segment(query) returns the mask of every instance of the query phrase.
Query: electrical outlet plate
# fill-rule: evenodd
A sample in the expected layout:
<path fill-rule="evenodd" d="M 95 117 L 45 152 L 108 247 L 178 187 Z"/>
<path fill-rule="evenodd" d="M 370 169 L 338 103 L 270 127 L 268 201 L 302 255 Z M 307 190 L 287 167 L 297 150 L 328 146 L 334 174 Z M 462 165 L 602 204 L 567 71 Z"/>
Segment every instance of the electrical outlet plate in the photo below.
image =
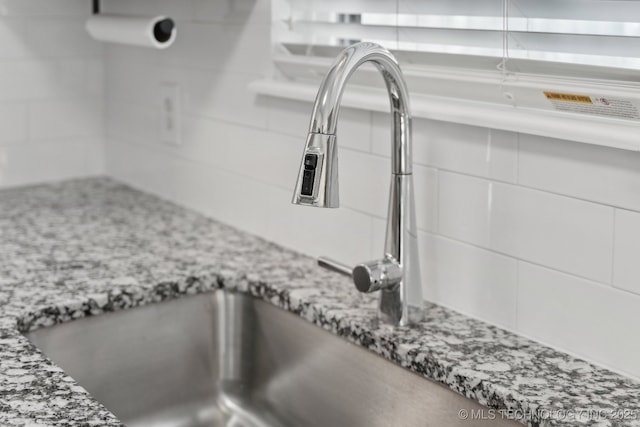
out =
<path fill-rule="evenodd" d="M 160 99 L 161 117 L 160 124 L 161 138 L 162 142 L 171 145 L 177 146 L 181 145 L 181 125 L 182 111 L 180 91 L 180 86 L 175 83 L 161 83 L 160 90 L 161 97 Z"/>

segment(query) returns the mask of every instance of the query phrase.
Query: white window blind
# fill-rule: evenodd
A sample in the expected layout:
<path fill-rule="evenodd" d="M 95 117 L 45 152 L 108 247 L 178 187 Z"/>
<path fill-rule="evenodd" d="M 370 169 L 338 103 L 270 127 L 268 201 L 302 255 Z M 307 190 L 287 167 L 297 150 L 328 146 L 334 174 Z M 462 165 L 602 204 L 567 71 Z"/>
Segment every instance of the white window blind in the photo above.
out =
<path fill-rule="evenodd" d="M 415 116 L 549 136 L 640 151 L 640 22 L 640 0 L 272 0 L 272 39 L 275 76 L 252 84 L 254 90 L 265 95 L 308 100 L 313 98 L 319 81 L 338 52 L 347 46 L 360 41 L 376 42 L 391 50 L 399 60 L 410 88 L 413 111 Z M 374 67 L 364 68 L 354 75 L 347 90 L 359 94 L 344 97 L 348 106 L 383 111 L 389 109 L 384 96 L 373 95 L 376 90 L 383 95 L 381 79 Z"/>
<path fill-rule="evenodd" d="M 276 41 L 286 54 L 310 57 L 331 57 L 341 48 L 358 41 L 371 41 L 379 43 L 395 53 L 406 63 L 451 66 L 474 69 L 494 69 L 524 73 L 577 76 L 638 82 L 640 67 L 640 1 L 626 0 L 405 0 L 390 1 L 369 0 L 288 0 L 288 7 L 281 17 L 282 23 L 274 33 Z"/>

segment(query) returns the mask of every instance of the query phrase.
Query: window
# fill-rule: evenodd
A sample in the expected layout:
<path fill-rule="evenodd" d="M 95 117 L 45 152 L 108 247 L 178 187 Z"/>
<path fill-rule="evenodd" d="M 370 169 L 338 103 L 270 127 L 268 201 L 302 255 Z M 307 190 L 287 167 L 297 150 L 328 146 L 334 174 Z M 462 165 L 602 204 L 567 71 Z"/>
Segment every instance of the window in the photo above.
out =
<path fill-rule="evenodd" d="M 427 106 L 421 109 L 421 96 L 444 98 L 457 102 L 483 102 L 508 112 L 504 107 L 518 110 L 518 114 L 537 114 L 535 120 L 555 114 L 554 120 L 619 120 L 632 129 L 634 145 L 640 120 L 640 1 L 628 0 L 382 0 L 273 0 L 272 36 L 274 47 L 273 57 L 278 73 L 275 80 L 281 84 L 298 84 L 298 91 L 306 85 L 315 87 L 334 57 L 342 48 L 359 41 L 373 41 L 385 46 L 396 55 L 404 71 L 411 91 L 415 111 L 418 103 L 418 115 L 432 117 Z M 372 69 L 355 75 L 354 84 L 364 88 L 378 87 L 380 81 Z M 256 84 L 257 91 L 274 95 L 288 91 L 265 89 L 266 85 Z M 629 148 L 627 143 L 621 140 L 611 145 Z M 480 119 L 449 118 L 469 123 Z M 489 121 L 486 126 L 497 125 Z"/>

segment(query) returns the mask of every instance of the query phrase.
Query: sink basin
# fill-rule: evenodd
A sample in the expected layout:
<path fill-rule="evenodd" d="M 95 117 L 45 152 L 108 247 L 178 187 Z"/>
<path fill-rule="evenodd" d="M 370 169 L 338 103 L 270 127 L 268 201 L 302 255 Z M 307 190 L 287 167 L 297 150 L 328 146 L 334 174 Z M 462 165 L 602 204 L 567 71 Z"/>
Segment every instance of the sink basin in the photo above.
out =
<path fill-rule="evenodd" d="M 309 323 L 293 314 L 246 295 L 218 291 L 83 319 L 29 333 L 28 338 L 128 426 L 234 426 L 255 427 L 296 426 L 423 426 L 520 425 L 513 421 L 501 419 L 478 421 L 462 420 L 458 415 L 461 409 L 473 411 L 484 407 L 436 383 L 423 378 Z"/>

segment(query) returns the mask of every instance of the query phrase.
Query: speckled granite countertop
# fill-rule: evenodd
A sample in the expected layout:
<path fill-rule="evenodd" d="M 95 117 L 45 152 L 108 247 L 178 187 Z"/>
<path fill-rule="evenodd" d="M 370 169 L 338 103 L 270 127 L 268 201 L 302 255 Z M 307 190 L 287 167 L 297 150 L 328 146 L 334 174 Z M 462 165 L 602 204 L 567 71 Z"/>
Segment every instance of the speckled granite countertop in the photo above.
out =
<path fill-rule="evenodd" d="M 0 191 L 0 425 L 79 425 L 116 426 L 122 423 L 29 342 L 22 332 L 77 318 L 219 288 L 248 292 L 300 315 L 417 372 L 447 385 L 452 389 L 491 407 L 511 410 L 531 425 L 557 425 L 640 426 L 640 384 L 513 334 L 434 305 L 426 305 L 426 320 L 416 328 L 393 331 L 372 326 L 377 296 L 361 296 L 345 277 L 318 268 L 312 259 L 221 224 L 167 202 L 106 179 L 89 179 Z"/>

